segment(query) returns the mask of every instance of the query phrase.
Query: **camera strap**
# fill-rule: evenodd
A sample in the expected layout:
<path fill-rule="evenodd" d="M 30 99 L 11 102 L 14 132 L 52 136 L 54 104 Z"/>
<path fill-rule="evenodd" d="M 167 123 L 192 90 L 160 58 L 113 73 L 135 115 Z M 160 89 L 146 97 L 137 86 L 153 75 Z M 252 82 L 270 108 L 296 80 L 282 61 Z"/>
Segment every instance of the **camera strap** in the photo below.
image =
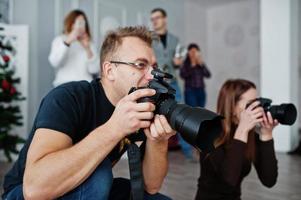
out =
<path fill-rule="evenodd" d="M 143 200 L 144 198 L 144 182 L 142 172 L 142 168 L 140 151 L 139 147 L 134 143 L 129 143 L 127 144 L 128 148 L 127 151 L 129 167 L 130 175 L 131 188 L 132 200 Z"/>

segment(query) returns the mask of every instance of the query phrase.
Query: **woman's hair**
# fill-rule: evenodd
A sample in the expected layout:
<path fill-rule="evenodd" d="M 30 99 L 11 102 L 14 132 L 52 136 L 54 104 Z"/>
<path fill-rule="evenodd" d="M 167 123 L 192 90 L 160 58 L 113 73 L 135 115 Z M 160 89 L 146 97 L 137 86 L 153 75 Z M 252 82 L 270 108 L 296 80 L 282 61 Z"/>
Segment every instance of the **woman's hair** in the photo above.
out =
<path fill-rule="evenodd" d="M 199 46 L 195 43 L 190 43 L 187 48 L 188 52 L 190 51 L 190 50 L 194 48 L 198 50 L 199 52 L 200 50 Z M 187 55 L 184 61 L 184 64 L 189 65 L 191 64 L 191 61 L 187 52 Z"/>
<path fill-rule="evenodd" d="M 90 30 L 88 21 L 86 16 L 84 12 L 80 10 L 75 10 L 71 11 L 65 18 L 64 21 L 64 31 L 62 31 L 66 34 L 70 33 L 72 31 L 72 27 L 75 22 L 76 18 L 79 16 L 83 16 L 85 20 L 85 26 L 86 32 L 88 35 L 90 39 L 91 37 Z"/>
<path fill-rule="evenodd" d="M 235 107 L 241 98 L 242 95 L 250 89 L 256 89 L 256 85 L 250 81 L 242 79 L 230 79 L 225 82 L 222 87 L 219 93 L 217 104 L 217 113 L 224 116 L 223 125 L 223 132 L 220 137 L 216 141 L 216 146 L 224 144 L 227 146 L 233 137 L 236 130 L 238 124 L 234 123 L 237 118 L 238 120 L 238 116 L 235 116 Z M 253 160 L 255 156 L 255 138 L 253 133 L 250 133 L 249 135 L 246 155 L 248 159 Z"/>

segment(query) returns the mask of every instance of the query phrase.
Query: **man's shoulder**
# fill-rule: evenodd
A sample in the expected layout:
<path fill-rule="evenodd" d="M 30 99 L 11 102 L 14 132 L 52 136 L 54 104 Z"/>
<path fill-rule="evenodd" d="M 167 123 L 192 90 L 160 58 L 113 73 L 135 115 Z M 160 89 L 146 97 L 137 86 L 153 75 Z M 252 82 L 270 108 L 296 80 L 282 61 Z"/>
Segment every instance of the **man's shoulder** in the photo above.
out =
<path fill-rule="evenodd" d="M 178 41 L 179 39 L 177 36 L 170 32 L 167 32 L 169 38 L 174 40 Z"/>
<path fill-rule="evenodd" d="M 71 82 L 65 83 L 53 89 L 47 94 L 45 98 L 54 97 L 61 97 L 63 98 L 67 96 L 77 97 L 84 96 L 88 95 L 92 90 L 92 83 L 91 83 L 87 81 L 75 81 Z"/>
<path fill-rule="evenodd" d="M 56 90 L 56 89 L 58 90 L 62 90 L 73 91 L 82 92 L 86 91 L 90 89 L 92 85 L 92 82 L 89 82 L 84 80 L 82 81 L 74 81 L 66 83 L 63 84 L 53 89 Z"/>

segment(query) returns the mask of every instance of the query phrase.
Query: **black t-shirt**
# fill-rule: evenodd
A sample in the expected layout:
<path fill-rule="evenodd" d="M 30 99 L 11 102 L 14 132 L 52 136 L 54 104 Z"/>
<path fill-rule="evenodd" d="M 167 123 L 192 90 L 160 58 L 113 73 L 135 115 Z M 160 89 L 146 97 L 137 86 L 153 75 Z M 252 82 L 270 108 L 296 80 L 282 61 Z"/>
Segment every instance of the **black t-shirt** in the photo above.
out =
<path fill-rule="evenodd" d="M 167 44 L 167 33 L 161 35 L 159 35 L 160 39 L 160 41 L 161 41 L 164 48 L 166 48 Z"/>
<path fill-rule="evenodd" d="M 63 133 L 69 136 L 72 140 L 74 145 L 83 139 L 92 131 L 109 120 L 115 108 L 107 98 L 98 78 L 90 83 L 86 81 L 74 82 L 64 84 L 54 89 L 48 93 L 46 97 L 42 100 L 29 137 L 21 151 L 18 159 L 10 171 L 6 175 L 4 181 L 4 192 L 6 193 L 16 186 L 23 183 L 23 178 L 27 153 L 35 131 L 39 128 L 45 128 L 55 130 Z M 112 163 L 113 164 L 117 162 L 126 150 L 126 145 L 122 145 L 121 141 L 111 152 L 108 156 Z M 145 141 L 146 137 L 141 131 L 139 134 L 134 134 L 128 139 L 133 142 L 140 140 Z M 145 143 L 139 148 L 144 152 Z"/>

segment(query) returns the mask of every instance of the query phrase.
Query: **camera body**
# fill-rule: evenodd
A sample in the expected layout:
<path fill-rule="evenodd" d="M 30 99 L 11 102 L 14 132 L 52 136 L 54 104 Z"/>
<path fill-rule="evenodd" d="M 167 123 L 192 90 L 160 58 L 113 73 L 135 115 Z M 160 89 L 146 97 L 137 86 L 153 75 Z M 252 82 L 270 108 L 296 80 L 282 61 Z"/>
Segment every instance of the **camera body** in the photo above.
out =
<path fill-rule="evenodd" d="M 273 118 L 273 119 L 277 119 L 279 122 L 280 123 L 284 125 L 293 125 L 296 120 L 297 116 L 297 110 L 294 104 L 290 103 L 285 103 L 278 105 L 272 105 L 272 100 L 267 98 L 260 97 L 253 100 L 249 103 L 247 104 L 246 108 L 253 103 L 253 102 L 258 101 L 260 102 L 259 106 L 260 106 L 264 109 L 265 113 L 270 112 Z"/>
<path fill-rule="evenodd" d="M 168 114 L 168 111 L 161 110 L 164 109 L 162 108 L 171 104 L 176 104 L 175 98 L 176 90 L 171 87 L 165 80 L 164 82 L 164 78 L 172 78 L 172 75 L 163 72 L 158 69 L 156 69 L 151 72 L 153 74 L 154 78 L 149 82 L 148 86 L 145 87 L 131 88 L 130 93 L 134 92 L 136 90 L 146 88 L 154 89 L 156 92 L 156 94 L 152 96 L 148 97 L 144 97 L 137 100 L 138 103 L 145 102 L 150 102 L 156 105 L 156 109 L 154 113 L 157 114 Z"/>
<path fill-rule="evenodd" d="M 173 76 L 158 69 L 154 69 L 151 73 L 154 77 L 149 83 L 147 87 L 131 88 L 129 94 L 139 89 L 148 88 L 156 90 L 156 94 L 152 96 L 148 97 L 144 97 L 137 100 L 138 103 L 145 102 L 152 102 L 156 107 L 154 113 L 164 115 L 172 128 L 178 132 L 187 142 L 196 148 L 201 151 L 209 151 L 214 149 L 214 140 L 218 137 L 222 130 L 222 122 L 221 124 L 222 117 L 211 111 L 201 108 L 196 107 L 196 108 L 183 104 L 178 104 L 175 99 L 176 90 L 169 85 L 164 79 L 169 79 Z"/>

